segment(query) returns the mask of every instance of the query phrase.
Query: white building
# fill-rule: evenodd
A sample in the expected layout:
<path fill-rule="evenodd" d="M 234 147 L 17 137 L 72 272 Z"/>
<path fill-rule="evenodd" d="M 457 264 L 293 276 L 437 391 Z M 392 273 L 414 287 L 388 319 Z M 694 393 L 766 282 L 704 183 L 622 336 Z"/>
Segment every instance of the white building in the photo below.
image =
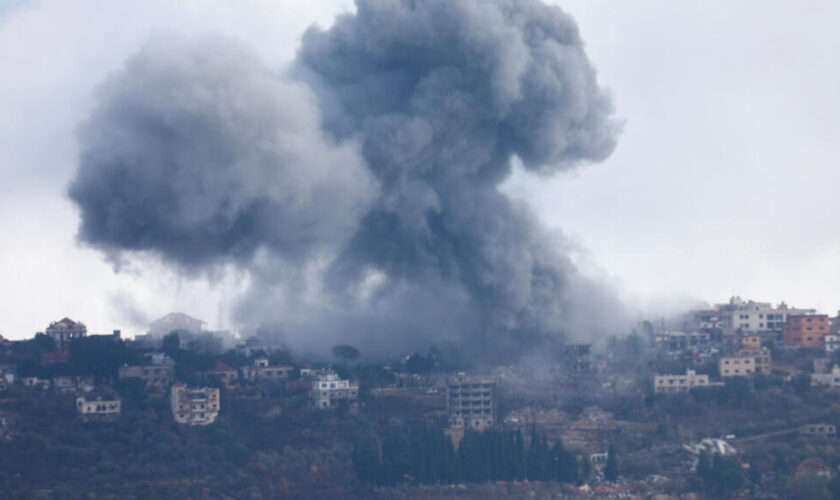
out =
<path fill-rule="evenodd" d="M 817 385 L 821 385 L 833 387 L 840 387 L 840 366 L 834 365 L 830 373 L 815 373 L 811 375 L 811 384 L 815 386 Z"/>
<path fill-rule="evenodd" d="M 191 388 L 181 383 L 177 383 L 172 386 L 170 398 L 171 407 L 176 423 L 197 426 L 209 425 L 215 420 L 220 410 L 220 392 L 218 388 L 205 387 L 199 388 Z"/>
<path fill-rule="evenodd" d="M 828 334 L 823 337 L 824 347 L 826 353 L 832 353 L 836 351 L 840 350 L 840 335 L 836 334 Z"/>
<path fill-rule="evenodd" d="M 732 297 L 728 304 L 720 304 L 716 306 L 721 312 L 721 316 L 724 332 L 729 334 L 739 331 L 743 333 L 781 332 L 789 315 L 816 314 L 816 309 L 802 309 L 790 308 L 783 302 L 774 308 L 771 303 L 745 301 L 738 297 Z"/>
<path fill-rule="evenodd" d="M 348 380 L 340 379 L 335 373 L 328 373 L 318 377 L 312 384 L 312 390 L 311 395 L 316 407 L 324 409 L 333 407 L 340 403 L 355 404 L 358 398 L 359 387 L 357 383 L 352 383 Z"/>
<path fill-rule="evenodd" d="M 79 396 L 76 400 L 76 407 L 77 413 L 83 420 L 102 419 L 106 420 L 117 418 L 121 412 L 121 400 L 117 398 L 106 398 L 99 396 L 92 398 L 89 396 Z"/>
<path fill-rule="evenodd" d="M 83 323 L 74 321 L 68 318 L 63 318 L 61 321 L 53 322 L 46 328 L 46 335 L 54 339 L 57 347 L 60 349 L 73 340 L 87 335 L 87 328 Z"/>
<path fill-rule="evenodd" d="M 654 377 L 654 393 L 686 393 L 695 387 L 706 387 L 711 386 L 708 375 L 699 375 L 693 370 L 688 369 L 685 374 L 674 374 L 658 375 Z"/>

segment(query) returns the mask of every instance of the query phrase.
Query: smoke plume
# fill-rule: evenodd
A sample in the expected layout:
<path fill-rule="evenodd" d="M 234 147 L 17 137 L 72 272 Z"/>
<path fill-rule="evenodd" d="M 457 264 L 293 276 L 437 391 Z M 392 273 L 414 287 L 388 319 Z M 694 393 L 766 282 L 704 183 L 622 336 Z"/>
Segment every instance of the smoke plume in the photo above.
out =
<path fill-rule="evenodd" d="M 188 273 L 231 262 L 248 272 L 251 282 L 236 311 L 241 324 L 272 322 L 305 345 L 336 340 L 362 342 L 362 348 L 417 347 L 439 339 L 473 342 L 487 349 L 506 349 L 534 336 L 560 335 L 583 340 L 612 327 L 603 314 L 620 306 L 609 289 L 581 275 L 565 251 L 566 241 L 542 228 L 530 211 L 499 192 L 515 161 L 538 176 L 567 171 L 584 162 L 604 160 L 614 148 L 619 127 L 608 95 L 598 85 L 574 21 L 559 9 L 534 0 L 357 0 L 357 12 L 340 16 L 329 30 L 311 29 L 304 35 L 298 57 L 284 75 L 272 74 L 244 48 L 224 39 L 153 41 L 102 87 L 96 109 L 80 129 L 80 169 L 68 192 L 81 210 L 80 240 L 114 256 L 137 251 L 153 253 Z"/>

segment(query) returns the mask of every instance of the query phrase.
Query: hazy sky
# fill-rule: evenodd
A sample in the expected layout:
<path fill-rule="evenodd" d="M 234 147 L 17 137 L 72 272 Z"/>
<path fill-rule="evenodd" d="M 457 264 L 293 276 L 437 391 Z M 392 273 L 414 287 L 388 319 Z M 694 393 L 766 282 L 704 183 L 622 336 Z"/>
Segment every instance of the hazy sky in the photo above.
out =
<path fill-rule="evenodd" d="M 840 307 L 840 260 L 840 236 L 833 234 L 829 216 L 840 208 L 836 167 L 840 149 L 840 61 L 835 54 L 840 38 L 835 26 L 840 4 L 814 1 L 795 9 L 783 2 L 706 2 L 574 0 L 560 4 L 577 19 L 601 83 L 611 89 L 625 128 L 616 151 L 608 160 L 553 179 L 517 173 L 504 188 L 510 195 L 527 200 L 545 223 L 573 237 L 579 243 L 578 260 L 588 271 L 607 276 L 628 300 L 645 307 L 690 298 L 718 302 L 732 295 L 817 308 L 832 313 Z M 268 64 L 280 70 L 293 57 L 301 31 L 312 22 L 328 27 L 334 14 L 353 7 L 350 1 L 268 1 L 216 0 L 120 2 L 74 0 L 0 1 L 0 279 L 0 333 L 11 338 L 25 338 L 65 315 L 86 322 L 92 331 L 138 331 L 144 321 L 177 309 L 216 324 L 244 283 L 233 273 L 216 285 L 180 278 L 153 262 L 139 262 L 118 272 L 95 251 L 78 247 L 74 239 L 79 217 L 64 193 L 76 165 L 75 127 L 88 113 L 97 84 L 114 71 L 153 34 L 172 33 L 189 36 L 217 32 L 251 45 Z"/>

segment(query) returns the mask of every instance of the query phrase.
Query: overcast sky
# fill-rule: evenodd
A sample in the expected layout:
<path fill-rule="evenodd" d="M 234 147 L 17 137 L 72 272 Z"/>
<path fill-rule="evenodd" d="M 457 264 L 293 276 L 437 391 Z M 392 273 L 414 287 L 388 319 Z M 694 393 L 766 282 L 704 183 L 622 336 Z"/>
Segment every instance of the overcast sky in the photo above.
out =
<path fill-rule="evenodd" d="M 512 196 L 526 200 L 546 224 L 573 237 L 579 245 L 578 260 L 587 271 L 608 277 L 628 301 L 644 308 L 694 299 L 718 303 L 732 295 L 815 308 L 833 314 L 840 306 L 840 240 L 829 217 L 840 210 L 837 166 L 840 149 L 840 60 L 835 53 L 840 41 L 836 26 L 840 3 L 810 1 L 806 7 L 780 2 L 707 2 L 573 0 L 560 4 L 577 19 L 601 83 L 610 89 L 625 127 L 616 152 L 606 161 L 564 176 L 544 179 L 518 173 L 503 188 Z M 153 34 L 172 33 L 190 36 L 217 32 L 251 45 L 268 64 L 280 70 L 293 57 L 301 31 L 314 22 L 327 27 L 336 13 L 352 8 L 352 1 L 214 0 L 115 2 L 76 0 L 0 1 L 0 274 L 0 334 L 23 339 L 65 315 L 86 322 L 94 333 L 119 329 L 136 334 L 145 322 L 175 309 L 206 320 L 215 328 L 244 284 L 233 273 L 218 284 L 180 278 L 154 262 L 138 262 L 117 274 L 98 252 L 75 245 L 78 215 L 64 195 L 76 166 L 75 127 L 88 114 L 97 84 L 114 71 Z"/>

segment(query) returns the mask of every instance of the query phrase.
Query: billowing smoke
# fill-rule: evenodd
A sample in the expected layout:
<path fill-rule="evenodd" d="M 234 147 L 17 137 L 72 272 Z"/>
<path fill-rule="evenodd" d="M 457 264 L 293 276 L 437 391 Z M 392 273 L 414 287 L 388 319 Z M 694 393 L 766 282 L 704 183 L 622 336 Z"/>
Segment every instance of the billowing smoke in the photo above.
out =
<path fill-rule="evenodd" d="M 613 150 L 618 129 L 609 96 L 598 86 L 574 22 L 559 9 L 531 0 L 357 0 L 356 13 L 340 16 L 330 30 L 309 29 L 296 60 L 284 76 L 272 74 L 243 48 L 224 39 L 152 42 L 102 88 L 97 108 L 80 130 L 81 164 L 69 194 L 82 210 L 81 240 L 115 256 L 134 251 L 153 253 L 188 273 L 231 262 L 248 272 L 251 282 L 236 311 L 240 323 L 279 323 L 290 337 L 310 346 L 337 340 L 361 342 L 367 350 L 420 346 L 439 339 L 467 341 L 488 349 L 506 349 L 526 338 L 560 334 L 580 339 L 603 334 L 619 305 L 609 289 L 580 275 L 565 251 L 565 240 L 544 230 L 529 211 L 498 191 L 517 160 L 527 170 L 543 176 L 571 169 L 582 162 L 604 160 Z"/>

